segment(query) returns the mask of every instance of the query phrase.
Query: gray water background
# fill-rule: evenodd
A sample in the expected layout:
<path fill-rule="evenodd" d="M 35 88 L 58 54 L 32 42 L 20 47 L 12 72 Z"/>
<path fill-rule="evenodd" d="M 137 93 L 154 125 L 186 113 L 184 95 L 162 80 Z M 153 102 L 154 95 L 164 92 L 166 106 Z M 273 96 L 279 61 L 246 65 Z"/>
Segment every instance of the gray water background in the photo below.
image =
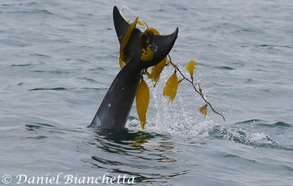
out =
<path fill-rule="evenodd" d="M 6 173 L 12 176 L 12 185 L 16 183 L 16 176 L 21 173 L 30 176 L 55 175 L 59 173 L 87 176 L 100 176 L 107 172 L 115 176 L 122 174 L 135 176 L 136 185 L 293 185 L 293 75 L 292 55 L 293 41 L 293 2 L 289 0 L 278 1 L 274 0 L 224 1 L 211 0 L 205 1 L 131 1 L 49 0 L 45 1 L 27 0 L 21 1 L 11 0 L 0 0 L 0 177 Z M 165 69 L 156 88 L 151 88 L 151 100 L 147 115 L 146 131 L 141 131 L 134 104 L 127 123 L 129 132 L 115 139 L 98 134 L 92 129 L 86 127 L 91 121 L 109 86 L 120 69 L 118 64 L 119 46 L 112 20 L 112 10 L 114 5 L 118 6 L 125 18 L 132 21 L 136 16 L 164 34 L 169 34 L 179 27 L 179 36 L 171 53 L 172 59 L 186 74 L 185 64 L 192 59 L 197 61 L 195 75 L 208 99 L 216 109 L 226 116 L 226 122 L 209 110 L 207 119 L 196 110 L 204 104 L 188 83 L 181 83 L 175 100 L 170 107 L 162 94 L 165 83 L 174 70 L 170 67 Z M 154 83 L 148 82 L 150 88 Z"/>

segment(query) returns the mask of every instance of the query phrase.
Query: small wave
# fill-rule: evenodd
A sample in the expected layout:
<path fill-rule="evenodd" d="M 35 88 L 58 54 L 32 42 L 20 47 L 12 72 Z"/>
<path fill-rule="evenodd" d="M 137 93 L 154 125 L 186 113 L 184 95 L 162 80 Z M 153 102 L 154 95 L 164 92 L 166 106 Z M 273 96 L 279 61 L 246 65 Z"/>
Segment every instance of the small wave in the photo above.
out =
<path fill-rule="evenodd" d="M 108 88 L 97 88 L 89 87 L 80 88 L 83 90 L 108 90 Z"/>
<path fill-rule="evenodd" d="M 22 67 L 31 66 L 31 64 L 13 64 L 9 66 L 13 67 Z"/>
<path fill-rule="evenodd" d="M 44 90 L 48 90 L 59 91 L 63 91 L 68 89 L 61 87 L 57 87 L 55 88 L 37 88 L 31 89 L 28 91 L 33 91 Z"/>
<path fill-rule="evenodd" d="M 240 122 L 234 123 L 238 125 L 241 124 L 239 125 L 248 124 L 253 124 L 257 126 L 264 127 L 271 127 L 269 128 L 278 127 L 280 128 L 285 127 L 292 127 L 292 125 L 288 123 L 280 121 L 275 123 L 271 124 L 263 120 L 255 119 L 250 119 L 252 120 L 248 120 Z"/>
<path fill-rule="evenodd" d="M 256 163 L 260 164 L 261 163 L 255 160 L 249 159 L 238 155 L 232 154 L 224 154 L 223 157 L 226 158 L 232 158 L 236 159 L 240 161 L 244 161 L 248 163 L 254 163 L 252 164 Z"/>
<path fill-rule="evenodd" d="M 286 127 L 292 127 L 289 123 L 281 122 L 275 122 L 277 123 L 269 124 L 257 124 L 258 126 L 269 127 L 273 128 L 274 127 L 281 127 L 279 128 Z"/>
<path fill-rule="evenodd" d="M 57 70 L 50 71 L 38 70 L 32 70 L 32 72 L 43 73 L 58 74 L 69 74 L 69 72 Z"/>
<path fill-rule="evenodd" d="M 32 56 L 43 57 L 50 58 L 50 56 L 43 54 L 35 53 L 29 54 Z"/>
<path fill-rule="evenodd" d="M 35 136 L 33 137 L 27 137 L 27 139 L 36 139 L 37 140 L 49 138 L 46 136 Z"/>
<path fill-rule="evenodd" d="M 238 143 L 245 144 L 251 146 L 259 147 L 276 149 L 283 150 L 293 151 L 293 147 L 282 146 L 272 139 L 267 135 L 263 133 L 253 133 L 249 134 L 244 130 L 239 128 L 235 129 L 228 129 L 222 126 L 215 126 L 208 132 L 210 137 L 216 138 L 219 139 L 225 139 Z"/>
<path fill-rule="evenodd" d="M 38 6 L 40 5 L 36 2 L 30 2 L 28 3 L 20 3 L 16 4 L 18 3 L 13 3 L 9 4 L 5 3 L 1 4 L 1 6 L 17 6 L 15 5 L 24 6 L 22 5 L 29 6 L 34 6 L 38 5 Z"/>
<path fill-rule="evenodd" d="M 254 45 L 255 47 L 270 48 L 276 48 L 274 47 L 281 48 L 293 48 L 293 46 L 285 45 L 273 45 L 267 44 L 264 44 L 260 45 Z"/>
<path fill-rule="evenodd" d="M 98 68 L 94 68 L 88 69 L 91 71 L 104 71 L 106 70 L 102 67 L 96 67 Z"/>
<path fill-rule="evenodd" d="M 12 12 L 14 15 L 14 13 L 25 14 L 37 14 L 52 15 L 56 15 L 51 12 L 45 9 L 34 9 L 32 10 L 17 11 Z"/>
<path fill-rule="evenodd" d="M 61 91 L 76 90 L 96 90 L 94 91 L 99 90 L 97 91 L 102 90 L 106 90 L 109 88 L 96 88 L 92 87 L 76 88 L 70 88 L 58 87 L 55 87 L 51 88 L 37 88 L 29 89 L 29 91 Z"/>
<path fill-rule="evenodd" d="M 44 123 L 37 123 L 33 124 L 26 124 L 25 126 L 29 129 L 37 129 L 47 127 L 55 127 L 55 126 L 50 124 Z"/>
<path fill-rule="evenodd" d="M 260 45 L 249 45 L 251 46 L 247 45 L 243 45 L 240 47 L 247 48 L 245 47 L 250 47 L 253 46 L 251 47 L 262 48 L 289 48 L 289 49 L 293 48 L 293 46 L 289 45 L 278 45 L 266 44 L 262 44 Z"/>
<path fill-rule="evenodd" d="M 1 4 L 1 6 L 11 6 L 13 4 Z"/>
<path fill-rule="evenodd" d="M 80 79 L 85 80 L 89 82 L 95 82 L 97 81 L 91 78 L 84 77 L 82 78 L 77 78 Z"/>
<path fill-rule="evenodd" d="M 251 123 L 260 122 L 264 120 L 256 119 L 251 119 L 249 120 L 243 121 L 235 123 L 236 124 L 244 124 Z"/>
<path fill-rule="evenodd" d="M 227 66 L 219 66 L 214 68 L 225 70 L 234 70 L 234 68 Z"/>

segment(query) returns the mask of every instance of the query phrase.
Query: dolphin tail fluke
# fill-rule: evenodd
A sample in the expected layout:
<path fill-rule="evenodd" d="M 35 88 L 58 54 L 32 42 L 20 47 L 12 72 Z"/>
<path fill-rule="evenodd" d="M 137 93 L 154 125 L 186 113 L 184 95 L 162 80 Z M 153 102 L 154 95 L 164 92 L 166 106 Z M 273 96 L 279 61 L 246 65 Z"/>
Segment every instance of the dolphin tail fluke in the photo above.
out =
<path fill-rule="evenodd" d="M 129 24 L 122 16 L 119 11 L 117 7 L 115 6 L 114 5 L 113 12 L 113 16 L 114 24 L 117 36 L 119 40 L 120 43 L 121 41 L 122 36 L 126 33 L 130 25 Z"/>
<path fill-rule="evenodd" d="M 150 35 L 148 39 L 149 39 L 148 43 L 150 43 L 149 47 L 154 51 L 154 56 L 152 60 L 144 63 L 145 64 L 145 68 L 151 66 L 155 65 L 164 59 L 168 54 L 171 50 L 177 38 L 178 34 L 178 28 L 176 28 L 176 29 L 172 34 L 168 35 Z"/>
<path fill-rule="evenodd" d="M 132 58 L 140 59 L 144 49 L 150 48 L 153 53 L 153 57 L 149 60 L 145 61 L 141 60 L 142 68 L 146 68 L 157 64 L 165 58 L 168 54 L 172 48 L 177 38 L 178 34 L 178 27 L 171 35 L 160 35 L 154 34 L 147 32 L 142 32 L 138 29 L 135 28 L 124 50 L 123 51 L 126 58 L 126 63 Z M 116 33 L 120 43 L 127 30 L 129 29 L 130 25 L 122 16 L 115 5 L 113 11 L 113 16 Z"/>

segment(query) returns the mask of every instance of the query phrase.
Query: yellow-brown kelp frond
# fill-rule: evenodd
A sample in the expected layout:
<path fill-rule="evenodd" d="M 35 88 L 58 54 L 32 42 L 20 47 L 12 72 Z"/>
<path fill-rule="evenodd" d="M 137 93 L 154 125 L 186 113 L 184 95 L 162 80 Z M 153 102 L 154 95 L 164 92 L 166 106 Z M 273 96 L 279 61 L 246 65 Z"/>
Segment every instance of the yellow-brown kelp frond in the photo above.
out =
<path fill-rule="evenodd" d="M 149 47 L 146 48 L 148 49 L 142 49 L 142 53 L 140 59 L 140 60 L 145 61 L 151 61 L 153 59 L 154 55 L 153 50 Z"/>
<path fill-rule="evenodd" d="M 151 73 L 147 72 L 146 73 L 148 77 L 149 78 L 154 82 L 159 82 L 161 72 L 162 72 L 164 68 L 167 64 L 167 57 L 165 57 L 162 61 L 153 67 L 152 68 Z"/>
<path fill-rule="evenodd" d="M 187 71 L 189 72 L 192 79 L 193 79 L 193 77 L 195 65 L 196 64 L 195 61 L 191 60 L 186 66 Z"/>
<path fill-rule="evenodd" d="M 179 81 L 178 83 L 178 79 L 175 71 L 174 74 L 169 77 L 171 78 L 169 78 L 163 91 L 163 95 L 168 98 L 170 104 L 173 101 L 176 95 L 178 87 Z"/>
<path fill-rule="evenodd" d="M 138 17 L 136 17 L 135 21 L 132 23 L 130 25 L 128 29 L 124 35 L 123 36 L 121 40 L 120 47 L 120 52 L 119 63 L 121 68 L 123 68 L 125 65 L 126 55 L 125 57 L 124 50 L 130 38 L 132 33 L 135 28 L 138 21 Z"/>
<path fill-rule="evenodd" d="M 136 93 L 136 106 L 138 115 L 140 120 L 142 130 L 144 127 L 146 123 L 146 113 L 148 108 L 149 102 L 149 89 L 146 83 L 142 78 L 141 80 Z"/>
<path fill-rule="evenodd" d="M 160 32 L 155 29 L 150 27 L 151 28 L 147 28 L 145 32 L 151 34 L 160 35 Z"/>
<path fill-rule="evenodd" d="M 199 112 L 206 116 L 207 114 L 207 104 L 199 108 Z"/>

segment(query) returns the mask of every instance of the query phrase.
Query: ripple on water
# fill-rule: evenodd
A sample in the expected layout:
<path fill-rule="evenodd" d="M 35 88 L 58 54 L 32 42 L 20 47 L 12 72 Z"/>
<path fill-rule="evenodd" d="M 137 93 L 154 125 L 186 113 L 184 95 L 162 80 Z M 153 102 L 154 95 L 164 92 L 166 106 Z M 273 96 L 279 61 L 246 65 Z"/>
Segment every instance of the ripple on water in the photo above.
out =
<path fill-rule="evenodd" d="M 33 64 L 13 64 L 9 66 L 13 67 L 22 67 L 31 66 Z"/>
<path fill-rule="evenodd" d="M 32 70 L 32 72 L 40 73 L 44 73 L 57 74 L 68 74 L 71 73 L 67 71 L 55 70 L 47 71 L 49 70 Z"/>
<path fill-rule="evenodd" d="M 173 148 L 174 149 L 173 143 L 168 135 L 161 135 L 156 133 L 138 132 L 134 132 L 126 130 L 124 131 L 107 130 L 103 131 L 97 131 L 97 135 L 94 142 L 93 140 L 89 145 L 96 147 L 96 151 L 92 156 L 92 160 L 89 162 L 98 169 L 102 169 L 108 172 L 116 174 L 126 174 L 135 177 L 136 182 L 151 182 L 155 180 L 159 180 L 170 179 L 177 176 L 186 174 L 190 171 L 188 170 L 180 168 L 176 168 L 179 163 L 174 156 Z"/>
<path fill-rule="evenodd" d="M 279 128 L 286 127 L 284 128 L 288 127 L 292 127 L 292 125 L 288 123 L 280 121 L 275 123 L 270 124 L 263 120 L 257 119 L 250 119 L 252 120 L 248 120 L 240 122 L 234 123 L 238 125 L 247 124 L 251 124 L 256 125 L 262 127 L 273 127 L 271 128 L 277 127 L 281 127 Z"/>
<path fill-rule="evenodd" d="M 63 91 L 67 90 L 67 88 L 61 87 L 56 87 L 54 88 L 35 88 L 28 90 L 31 91 L 43 91 L 44 89 L 44 91 L 48 90 L 59 91 Z"/>
<path fill-rule="evenodd" d="M 48 127 L 56 127 L 54 125 L 45 123 L 36 123 L 34 124 L 28 124 L 24 125 L 27 127 L 27 130 L 31 130 L 43 128 Z"/>
<path fill-rule="evenodd" d="M 220 66 L 216 67 L 213 68 L 215 68 L 225 70 L 234 70 L 234 68 L 233 67 L 225 66 Z"/>
<path fill-rule="evenodd" d="M 46 9 L 31 9 L 33 10 L 28 10 L 16 11 L 10 12 L 13 14 L 18 14 L 33 15 L 35 14 L 40 15 L 56 15 L 54 14 L 48 10 Z"/>

